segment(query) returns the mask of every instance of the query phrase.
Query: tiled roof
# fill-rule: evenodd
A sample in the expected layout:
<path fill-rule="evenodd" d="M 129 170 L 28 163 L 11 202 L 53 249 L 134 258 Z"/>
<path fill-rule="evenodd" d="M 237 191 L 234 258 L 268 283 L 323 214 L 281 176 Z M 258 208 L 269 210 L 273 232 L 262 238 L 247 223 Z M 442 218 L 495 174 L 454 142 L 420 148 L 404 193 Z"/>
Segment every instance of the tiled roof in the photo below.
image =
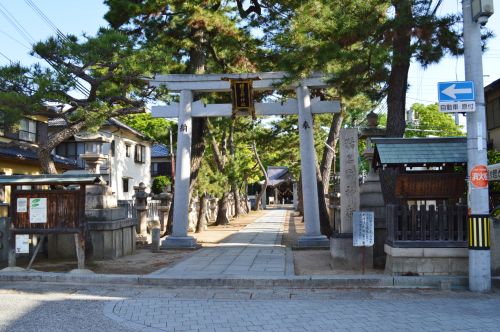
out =
<path fill-rule="evenodd" d="M 109 125 L 124 129 L 134 134 L 143 139 L 149 139 L 146 135 L 125 124 L 122 122 L 114 118 L 109 118 L 111 119 L 106 120 L 105 125 Z M 61 127 L 66 125 L 66 121 L 64 118 L 59 117 L 59 118 L 48 119 L 48 126 L 51 127 Z"/>
<path fill-rule="evenodd" d="M 12 147 L 0 146 L 0 155 L 11 157 L 15 157 L 21 159 L 38 160 L 37 154 L 33 150 L 16 147 Z M 78 167 L 77 161 L 56 155 L 52 155 L 52 159 L 57 163 Z"/>
<path fill-rule="evenodd" d="M 280 184 L 281 182 L 288 181 L 290 178 L 288 167 L 274 166 L 268 166 L 267 170 L 269 181 L 269 185 L 274 186 Z"/>
<path fill-rule="evenodd" d="M 447 137 L 445 138 L 373 138 L 372 142 L 376 144 L 374 160 L 382 164 L 405 164 L 412 165 L 429 164 L 452 163 L 467 163 L 467 145 L 465 137 Z"/>
<path fill-rule="evenodd" d="M 169 150 L 167 146 L 163 144 L 154 144 L 151 149 L 151 156 L 152 158 L 156 158 L 167 157 L 169 154 Z"/>

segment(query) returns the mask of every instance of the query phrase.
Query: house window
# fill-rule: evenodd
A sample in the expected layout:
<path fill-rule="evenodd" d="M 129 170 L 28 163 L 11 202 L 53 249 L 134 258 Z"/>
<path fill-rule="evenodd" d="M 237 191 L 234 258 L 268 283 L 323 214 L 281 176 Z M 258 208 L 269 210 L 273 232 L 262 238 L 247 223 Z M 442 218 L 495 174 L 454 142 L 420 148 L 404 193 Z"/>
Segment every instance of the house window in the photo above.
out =
<path fill-rule="evenodd" d="M 168 171 L 168 163 L 164 162 L 152 162 L 151 165 L 151 175 L 154 176 L 158 176 L 165 175 L 163 176 L 170 175 L 170 174 Z"/>
<path fill-rule="evenodd" d="M 129 179 L 127 178 L 122 178 L 122 183 L 123 191 L 124 193 L 128 193 L 129 191 Z"/>
<path fill-rule="evenodd" d="M 19 135 L 19 139 L 22 140 L 31 142 L 35 142 L 36 141 L 37 133 L 36 128 L 37 130 L 36 121 L 31 120 L 29 119 L 21 119 L 20 124 Z"/>
<path fill-rule="evenodd" d="M 126 157 L 130 157 L 131 149 L 131 145 L 127 144 L 126 145 Z"/>
<path fill-rule="evenodd" d="M 110 150 L 111 156 L 115 156 L 115 141 L 112 141 L 110 145 Z"/>
<path fill-rule="evenodd" d="M 78 159 L 80 154 L 84 152 L 84 143 L 78 142 L 66 142 L 60 144 L 56 147 L 56 151 L 55 153 L 60 156 L 68 158 L 73 160 L 77 160 Z"/>
<path fill-rule="evenodd" d="M 146 147 L 142 145 L 138 144 L 135 147 L 135 162 L 140 163 L 145 163 L 145 155 Z"/>

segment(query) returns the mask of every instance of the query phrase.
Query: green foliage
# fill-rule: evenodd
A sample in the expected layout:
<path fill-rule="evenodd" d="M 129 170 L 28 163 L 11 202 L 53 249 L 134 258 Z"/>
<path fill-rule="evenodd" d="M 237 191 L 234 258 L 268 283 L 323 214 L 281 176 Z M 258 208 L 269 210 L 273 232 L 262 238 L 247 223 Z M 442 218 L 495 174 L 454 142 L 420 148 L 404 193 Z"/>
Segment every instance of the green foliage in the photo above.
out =
<path fill-rule="evenodd" d="M 439 112 L 438 104 L 425 105 L 416 103 L 411 108 L 414 113 L 414 116 L 417 121 L 418 125 L 408 125 L 405 133 L 405 137 L 416 137 L 439 136 L 443 137 L 456 136 L 463 136 L 466 134 L 461 130 L 463 126 L 456 125 L 454 119 L 448 114 Z"/>
<path fill-rule="evenodd" d="M 153 118 L 151 113 L 144 113 L 142 114 L 137 114 L 125 116 L 120 118 L 121 121 L 133 128 L 143 133 L 156 141 L 164 144 L 168 144 L 169 140 L 169 131 L 172 130 L 176 133 L 176 125 L 174 122 L 161 118 Z M 176 138 L 175 135 L 173 135 L 173 138 Z"/>
<path fill-rule="evenodd" d="M 170 179 L 166 176 L 158 176 L 154 178 L 152 184 L 151 189 L 154 194 L 158 194 L 162 193 L 164 188 L 171 183 Z"/>

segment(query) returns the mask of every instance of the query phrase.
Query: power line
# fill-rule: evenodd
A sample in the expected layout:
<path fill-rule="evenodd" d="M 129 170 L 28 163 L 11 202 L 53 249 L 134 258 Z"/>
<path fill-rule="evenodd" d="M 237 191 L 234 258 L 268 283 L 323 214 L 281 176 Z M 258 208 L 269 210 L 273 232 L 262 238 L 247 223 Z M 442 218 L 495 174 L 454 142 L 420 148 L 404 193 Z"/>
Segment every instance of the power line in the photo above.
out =
<path fill-rule="evenodd" d="M 36 5 L 33 1 L 29 0 L 25 0 L 25 3 L 34 10 L 36 14 L 42 18 L 48 25 L 50 27 L 55 31 L 57 36 L 66 41 L 70 42 L 66 35 L 63 34 L 57 27 L 43 12 L 40 8 L 36 6 Z"/>
<path fill-rule="evenodd" d="M 29 0 L 25 0 L 25 3 L 32 9 L 33 9 L 36 14 L 41 17 L 44 22 L 52 29 L 53 29 L 58 37 L 63 41 L 67 43 L 72 43 L 72 41 L 65 35 L 57 27 L 43 12 L 33 1 Z M 89 95 L 90 91 L 79 81 L 77 77 L 72 76 L 76 89 L 85 95 Z M 55 68 L 56 64 L 47 59 L 45 59 L 54 69 L 61 73 L 58 69 Z"/>
<path fill-rule="evenodd" d="M 35 40 L 30 34 L 17 20 L 8 10 L 5 6 L 0 3 L 0 12 L 7 20 L 26 41 L 31 45 L 35 43 Z"/>
<path fill-rule="evenodd" d="M 13 62 L 9 57 L 4 54 L 5 53 L 0 52 L 0 56 L 1 55 L 6 59 L 12 64 Z"/>
<path fill-rule="evenodd" d="M 31 51 L 31 48 L 23 43 L 17 39 L 11 36 L 11 35 L 4 31 L 0 30 L 0 34 L 1 33 L 5 35 L 9 38 L 25 48 Z"/>

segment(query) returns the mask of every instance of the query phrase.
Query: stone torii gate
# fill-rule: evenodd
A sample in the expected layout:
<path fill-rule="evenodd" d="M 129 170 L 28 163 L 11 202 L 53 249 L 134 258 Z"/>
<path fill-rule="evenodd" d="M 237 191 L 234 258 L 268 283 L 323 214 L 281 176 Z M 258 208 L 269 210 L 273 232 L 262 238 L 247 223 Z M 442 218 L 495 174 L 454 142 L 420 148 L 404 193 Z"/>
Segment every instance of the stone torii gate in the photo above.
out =
<path fill-rule="evenodd" d="M 174 103 L 164 106 L 153 106 L 152 111 L 153 117 L 167 118 L 178 118 L 178 139 L 177 143 L 173 224 L 172 233 L 162 243 L 162 248 L 190 248 L 196 246 L 196 239 L 187 235 L 189 199 L 192 126 L 192 117 L 232 117 L 232 104 L 204 104 L 200 101 L 193 102 L 193 92 L 231 92 L 229 79 L 258 79 L 253 82 L 253 90 L 274 90 L 286 77 L 285 73 L 274 72 L 274 73 L 222 74 L 192 75 L 188 74 L 157 75 L 149 81 L 152 86 L 164 86 L 171 92 L 180 93 L 179 103 Z M 325 77 L 321 74 L 315 74 L 310 77 L 280 88 L 287 89 L 295 89 L 297 99 L 290 99 L 283 103 L 255 103 L 255 115 L 287 115 L 298 114 L 303 201 L 304 211 L 305 235 L 299 238 L 298 245 L 303 247 L 320 246 L 329 246 L 329 241 L 320 231 L 319 212 L 316 173 L 316 158 L 312 128 L 312 114 L 325 113 L 340 113 L 340 104 L 339 100 L 331 101 L 321 101 L 317 99 L 310 100 L 309 88 L 325 88 L 329 86 L 325 81 Z"/>

